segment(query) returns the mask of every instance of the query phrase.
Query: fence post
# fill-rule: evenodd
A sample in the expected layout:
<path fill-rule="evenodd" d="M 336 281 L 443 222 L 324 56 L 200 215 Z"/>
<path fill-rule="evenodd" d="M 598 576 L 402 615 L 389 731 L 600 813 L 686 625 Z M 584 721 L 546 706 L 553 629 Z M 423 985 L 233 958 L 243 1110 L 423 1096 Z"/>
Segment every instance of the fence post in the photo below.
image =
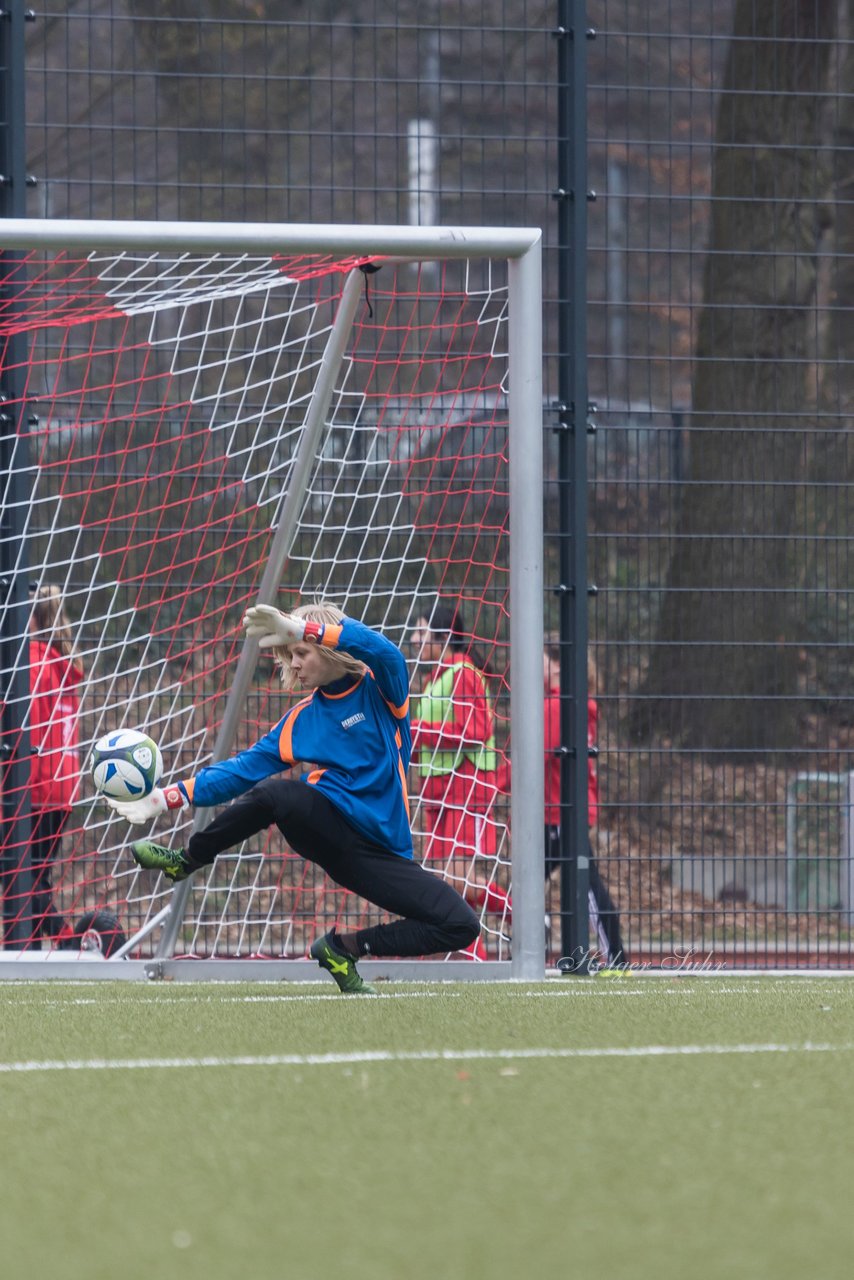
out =
<path fill-rule="evenodd" d="M 2 860 L 5 927 L 3 945 L 14 948 L 32 938 L 31 912 L 32 880 L 30 857 L 31 822 L 29 793 L 30 771 L 30 735 L 26 726 L 29 704 L 29 571 L 26 540 L 29 509 L 29 474 L 28 413 L 25 401 L 26 338 L 13 332 L 4 341 L 0 366 L 0 473 L 6 478 L 8 498 L 0 531 L 0 771 L 2 775 Z M 9 0 L 0 14 L 0 78 L 2 82 L 2 123 L 0 127 L 0 218 L 26 216 L 25 24 L 29 17 L 22 0 Z M 0 289 L 8 318 L 12 318 L 21 273 L 10 268 L 21 253 L 3 252 L 5 284 Z"/>
<path fill-rule="evenodd" d="M 561 956 L 574 959 L 576 972 L 587 972 L 589 924 L 588 903 L 589 876 L 587 782 L 587 436 L 588 405 L 586 310 L 587 201 L 586 124 L 586 67 L 588 34 L 585 0 L 560 0 L 558 7 L 558 221 L 558 347 L 559 438 L 558 457 L 559 519 L 559 610 L 561 653 L 561 827 L 560 844 Z"/>

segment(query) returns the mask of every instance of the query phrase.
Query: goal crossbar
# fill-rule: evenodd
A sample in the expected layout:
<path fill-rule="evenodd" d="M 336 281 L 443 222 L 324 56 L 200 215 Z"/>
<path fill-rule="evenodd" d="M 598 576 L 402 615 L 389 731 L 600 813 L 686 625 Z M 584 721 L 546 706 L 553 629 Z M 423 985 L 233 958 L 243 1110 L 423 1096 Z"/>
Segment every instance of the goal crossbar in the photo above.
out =
<path fill-rule="evenodd" d="M 8 249 L 142 249 L 195 250 L 209 253 L 274 252 L 363 256 L 390 255 L 425 260 L 432 256 L 449 259 L 496 258 L 518 259 L 539 250 L 542 234 L 539 228 L 452 227 L 419 227 L 384 225 L 240 223 L 37 219 L 3 219 L 0 235 L 1 246 Z"/>

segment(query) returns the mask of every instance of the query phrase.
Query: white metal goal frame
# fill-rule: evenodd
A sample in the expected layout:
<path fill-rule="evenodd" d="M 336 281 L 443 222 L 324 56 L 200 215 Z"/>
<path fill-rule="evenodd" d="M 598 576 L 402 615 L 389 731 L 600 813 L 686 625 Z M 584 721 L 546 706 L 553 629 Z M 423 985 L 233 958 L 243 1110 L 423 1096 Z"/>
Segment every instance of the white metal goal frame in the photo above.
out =
<path fill-rule="evenodd" d="M 7 219 L 0 229 L 0 250 L 169 252 L 250 255 L 325 254 L 354 259 L 328 336 L 305 415 L 301 439 L 257 594 L 257 603 L 273 602 L 288 560 L 301 494 L 314 458 L 365 281 L 357 264 L 377 257 L 396 262 L 507 261 L 507 428 L 509 508 L 509 689 L 512 786 L 510 808 L 513 908 L 510 959 L 479 962 L 375 960 L 362 963 L 366 977 L 396 979 L 536 979 L 544 976 L 543 775 L 542 665 L 543 601 L 542 298 L 540 229 L 524 228 L 358 226 L 84 221 Z M 182 959 L 173 956 L 191 882 L 176 886 L 169 901 L 107 961 L 76 953 L 21 954 L 14 964 L 0 964 L 0 977 L 40 977 L 131 978 L 317 980 L 317 966 L 308 960 Z M 257 643 L 247 639 L 237 663 L 211 759 L 225 759 L 232 751 L 237 721 L 258 660 Z M 159 936 L 154 954 L 144 961 L 131 958 L 142 937 Z"/>

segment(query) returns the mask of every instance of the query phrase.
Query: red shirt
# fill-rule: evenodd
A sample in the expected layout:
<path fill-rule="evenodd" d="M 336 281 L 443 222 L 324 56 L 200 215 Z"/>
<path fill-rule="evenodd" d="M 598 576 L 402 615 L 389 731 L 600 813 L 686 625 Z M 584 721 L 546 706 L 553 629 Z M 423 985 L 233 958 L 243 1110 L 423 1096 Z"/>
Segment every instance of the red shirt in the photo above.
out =
<path fill-rule="evenodd" d="M 495 801 L 497 778 L 495 770 L 494 715 L 482 673 L 463 655 L 455 654 L 434 669 L 423 692 L 415 701 L 412 725 L 412 744 L 417 786 L 425 801 L 474 814 L 486 814 Z M 436 712 L 435 687 L 450 671 L 454 673 L 450 700 L 440 698 L 442 718 L 436 721 L 423 718 L 431 711 Z"/>
<path fill-rule="evenodd" d="M 449 752 L 460 758 L 453 763 L 455 768 L 463 767 L 465 754 L 490 745 L 494 732 L 494 716 L 482 673 L 463 655 L 454 653 L 448 661 L 440 663 L 431 674 L 424 691 L 415 701 L 414 715 L 411 724 L 413 757 L 423 755 L 428 760 L 433 751 Z M 452 696 L 441 721 L 432 722 L 422 717 L 422 709 L 429 704 L 432 689 L 450 669 L 455 669 Z"/>
<path fill-rule="evenodd" d="M 83 677 L 71 659 L 39 640 L 30 640 L 31 738 L 31 805 L 34 810 L 64 810 L 70 808 L 75 798 L 80 775 L 78 722 L 80 707 L 79 687 Z"/>
<path fill-rule="evenodd" d="M 561 818 L 560 801 L 560 756 L 556 753 L 561 744 L 560 729 L 560 704 L 559 689 L 546 687 L 544 711 L 545 824 L 559 827 Z M 587 772 L 588 786 L 588 825 L 592 827 L 597 824 L 599 795 L 596 758 L 588 756 Z M 597 743 L 598 706 L 594 698 L 587 698 L 588 747 Z"/>

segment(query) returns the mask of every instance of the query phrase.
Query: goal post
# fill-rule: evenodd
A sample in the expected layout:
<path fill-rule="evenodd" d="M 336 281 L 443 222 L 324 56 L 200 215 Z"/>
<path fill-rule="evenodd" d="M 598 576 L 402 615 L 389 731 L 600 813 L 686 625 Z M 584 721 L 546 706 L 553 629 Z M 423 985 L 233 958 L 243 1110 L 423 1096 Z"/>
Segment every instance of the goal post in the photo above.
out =
<path fill-rule="evenodd" d="M 109 728 L 142 727 L 161 743 L 168 776 L 178 779 L 250 745 L 288 709 L 267 659 L 242 637 L 240 619 L 248 604 L 271 600 L 286 608 L 322 594 L 390 636 L 408 654 L 415 691 L 427 674 L 410 644 L 419 615 L 433 600 L 458 607 L 484 680 L 493 727 L 486 792 L 461 802 L 460 835 L 437 856 L 416 779 L 412 815 L 417 857 L 460 889 L 482 915 L 482 938 L 469 956 L 366 963 L 374 977 L 540 977 L 544 970 L 542 643 L 542 432 L 540 231 L 532 229 L 83 222 L 6 220 L 0 235 L 0 327 L 7 364 L 11 353 L 20 402 L 9 407 L 30 444 L 25 499 L 6 485 L 3 503 L 7 600 L 27 584 L 57 587 L 81 663 L 78 758 Z M 128 829 L 96 798 L 84 766 L 72 809 L 45 863 L 43 843 L 33 871 L 37 888 L 5 906 L 19 925 L 6 939 L 0 975 L 150 976 L 315 978 L 317 967 L 303 958 L 312 935 L 334 924 L 358 928 L 383 916 L 338 888 L 287 849 L 275 831 L 175 888 L 133 865 L 126 844 L 146 829 Z M 117 922 L 108 959 L 57 942 L 36 920 L 36 906 L 73 923 L 104 911 Z M 184 814 L 155 828 L 163 840 L 185 841 L 190 821 Z M 4 653 L 16 651 L 9 620 L 21 614 L 5 610 Z M 8 868 L 26 852 L 13 846 L 3 853 Z M 18 704 L 20 726 L 28 730 L 32 709 Z"/>

